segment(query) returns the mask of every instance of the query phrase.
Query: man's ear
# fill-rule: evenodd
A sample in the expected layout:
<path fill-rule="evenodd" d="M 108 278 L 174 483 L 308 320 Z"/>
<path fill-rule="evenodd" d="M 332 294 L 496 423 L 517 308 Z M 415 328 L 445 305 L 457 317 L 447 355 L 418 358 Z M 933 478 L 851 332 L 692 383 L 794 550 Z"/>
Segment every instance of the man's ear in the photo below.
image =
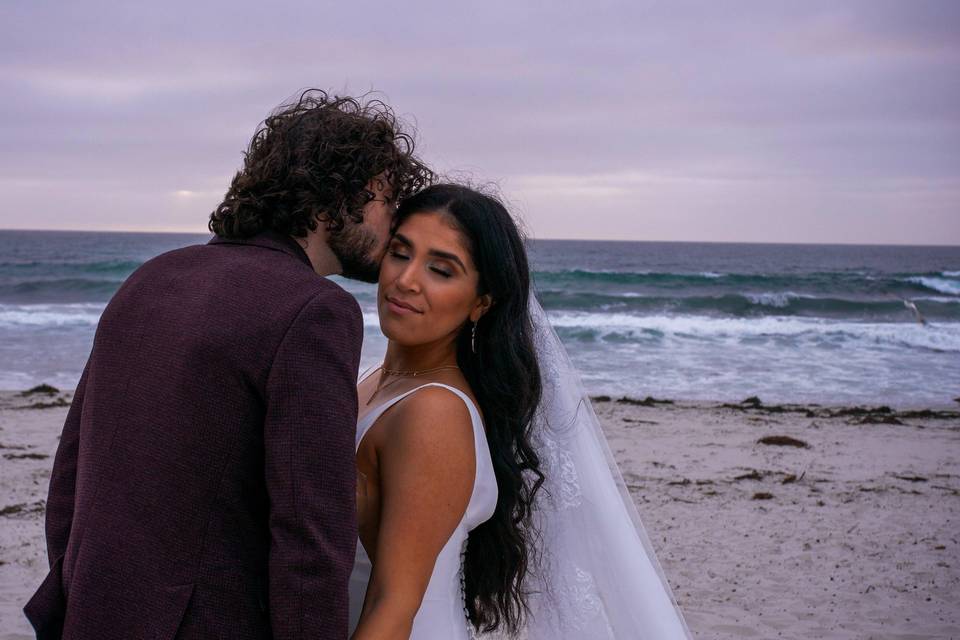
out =
<path fill-rule="evenodd" d="M 479 300 L 470 314 L 470 320 L 475 323 L 486 313 L 493 304 L 492 295 L 486 294 L 479 298 Z"/>
<path fill-rule="evenodd" d="M 315 219 L 320 227 L 324 228 L 328 232 L 333 231 L 334 227 L 333 222 L 329 214 L 325 211 L 322 211 L 315 214 Z"/>

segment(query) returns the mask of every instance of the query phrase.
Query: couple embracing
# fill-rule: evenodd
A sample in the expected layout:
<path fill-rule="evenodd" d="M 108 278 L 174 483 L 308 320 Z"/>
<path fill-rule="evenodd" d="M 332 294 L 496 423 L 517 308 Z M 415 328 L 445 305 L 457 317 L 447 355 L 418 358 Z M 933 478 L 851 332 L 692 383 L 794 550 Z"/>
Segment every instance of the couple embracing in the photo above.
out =
<path fill-rule="evenodd" d="M 690 637 L 576 374 L 533 293 L 523 238 L 499 200 L 461 185 L 433 184 L 433 175 L 413 154 L 412 140 L 384 104 L 311 92 L 269 116 L 250 144 L 244 164 L 209 222 L 215 236 L 208 244 L 172 251 L 147 262 L 127 279 L 104 311 L 62 434 L 51 477 L 45 522 L 50 572 L 24 610 L 41 639 L 257 639 L 452 640 L 476 637 L 552 639 L 669 639 Z M 388 346 L 382 364 L 357 379 L 364 320 L 354 298 L 326 277 L 334 274 L 378 284 L 377 311 Z"/>

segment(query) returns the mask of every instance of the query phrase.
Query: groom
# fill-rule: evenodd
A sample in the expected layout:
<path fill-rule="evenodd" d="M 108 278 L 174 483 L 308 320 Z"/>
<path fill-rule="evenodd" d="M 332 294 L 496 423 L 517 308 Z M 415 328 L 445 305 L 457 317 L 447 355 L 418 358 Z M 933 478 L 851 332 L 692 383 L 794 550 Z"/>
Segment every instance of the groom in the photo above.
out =
<path fill-rule="evenodd" d="M 229 639 L 345 638 L 347 633 L 347 585 L 356 543 L 354 442 L 357 413 L 355 385 L 362 335 L 362 318 L 354 298 L 324 276 L 335 274 L 374 282 L 385 250 L 396 201 L 431 180 L 431 174 L 412 154 L 412 144 L 385 105 L 311 91 L 271 115 L 252 139 L 243 166 L 209 223 L 216 236 L 207 244 L 173 251 L 147 262 L 127 279 L 105 310 L 64 427 L 51 478 L 45 519 L 50 572 L 24 610 L 41 639 Z"/>

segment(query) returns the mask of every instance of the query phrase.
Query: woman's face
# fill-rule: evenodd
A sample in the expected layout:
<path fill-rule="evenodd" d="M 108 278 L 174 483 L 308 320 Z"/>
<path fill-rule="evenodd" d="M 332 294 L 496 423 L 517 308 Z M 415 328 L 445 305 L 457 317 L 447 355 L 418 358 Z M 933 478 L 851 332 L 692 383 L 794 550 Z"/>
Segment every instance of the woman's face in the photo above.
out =
<path fill-rule="evenodd" d="M 467 321 L 476 321 L 489 307 L 489 296 L 478 296 L 479 274 L 472 261 L 462 232 L 452 226 L 448 214 L 440 212 L 424 212 L 411 215 L 401 224 L 390 241 L 380 271 L 378 294 L 378 314 L 383 333 L 391 340 L 405 346 L 422 345 L 452 341 Z"/>

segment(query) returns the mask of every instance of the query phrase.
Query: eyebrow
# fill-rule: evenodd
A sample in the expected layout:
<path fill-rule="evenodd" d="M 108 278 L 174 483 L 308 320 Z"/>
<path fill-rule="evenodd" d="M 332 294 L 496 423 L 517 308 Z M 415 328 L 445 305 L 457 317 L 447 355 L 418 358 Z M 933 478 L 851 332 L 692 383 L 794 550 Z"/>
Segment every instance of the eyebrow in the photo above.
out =
<path fill-rule="evenodd" d="M 447 252 L 435 249 L 430 249 L 427 253 L 432 256 L 449 260 L 456 263 L 466 274 L 467 270 L 464 264 L 458 256 L 452 253 Z M 414 244 L 405 236 L 399 233 L 396 233 L 393 238 L 409 248 L 414 248 Z"/>

